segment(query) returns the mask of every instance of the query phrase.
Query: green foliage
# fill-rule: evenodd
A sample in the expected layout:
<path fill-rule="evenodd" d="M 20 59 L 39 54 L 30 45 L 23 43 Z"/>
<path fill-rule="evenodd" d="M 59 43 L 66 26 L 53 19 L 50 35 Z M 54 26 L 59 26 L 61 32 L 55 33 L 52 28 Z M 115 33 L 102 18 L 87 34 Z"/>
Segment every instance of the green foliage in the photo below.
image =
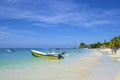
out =
<path fill-rule="evenodd" d="M 90 44 L 91 48 L 98 48 L 103 44 L 99 42 L 97 43 Z"/>
<path fill-rule="evenodd" d="M 86 48 L 87 46 L 85 43 L 81 42 L 79 48 Z"/>
<path fill-rule="evenodd" d="M 120 36 L 117 36 L 112 39 L 111 40 L 109 43 L 110 47 L 116 47 L 120 48 Z"/>
<path fill-rule="evenodd" d="M 117 36 L 112 39 L 110 40 L 112 41 L 106 42 L 104 39 L 104 43 L 101 43 L 99 42 L 87 45 L 84 43 L 82 41 L 79 47 L 80 48 L 87 48 L 89 46 L 91 48 L 103 48 L 101 47 L 105 48 L 112 47 L 116 47 L 120 48 L 120 36 Z"/>

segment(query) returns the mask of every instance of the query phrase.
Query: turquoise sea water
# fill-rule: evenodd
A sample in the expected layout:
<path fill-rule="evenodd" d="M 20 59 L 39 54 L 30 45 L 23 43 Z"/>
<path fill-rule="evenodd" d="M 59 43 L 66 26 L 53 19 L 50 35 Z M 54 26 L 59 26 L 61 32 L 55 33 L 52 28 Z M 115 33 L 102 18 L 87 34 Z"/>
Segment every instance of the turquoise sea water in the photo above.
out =
<path fill-rule="evenodd" d="M 31 51 L 30 50 L 32 49 L 28 48 L 18 48 L 14 49 L 14 52 L 9 52 L 5 51 L 8 49 L 3 48 L 5 49 L 0 49 L 0 68 L 4 68 L 9 67 L 24 66 L 24 67 L 28 65 L 38 64 L 42 65 L 46 65 L 50 63 L 51 63 L 55 62 L 51 60 L 38 57 L 35 57 L 31 55 Z M 53 48 L 52 52 L 53 51 L 59 52 L 64 51 L 68 53 L 64 55 L 64 59 L 63 59 L 56 61 L 58 63 L 68 61 L 75 58 L 79 56 L 80 57 L 81 55 L 81 57 L 86 54 L 89 53 L 90 50 L 86 49 L 64 49 L 54 50 Z M 48 49 L 38 48 L 34 50 L 44 51 L 42 52 L 47 52 L 51 50 L 51 49 Z"/>
<path fill-rule="evenodd" d="M 22 49 L 18 48 L 20 49 L 14 49 L 14 52 L 7 52 L 8 49 L 0 49 L 0 80 L 57 80 L 55 79 L 60 80 L 82 80 L 82 77 L 85 77 L 88 72 L 88 67 L 92 65 L 88 63 L 92 62 L 88 60 L 91 60 L 87 58 L 89 58 L 89 54 L 93 53 L 94 51 L 87 49 L 62 49 L 58 50 L 52 49 L 54 51 L 60 52 L 61 51 L 65 51 L 68 53 L 64 55 L 64 59 L 56 60 L 47 59 L 43 58 L 37 57 L 32 56 L 30 49 Z M 47 52 L 51 50 L 51 49 L 45 49 L 39 48 L 41 49 L 34 49 L 40 51 Z"/>

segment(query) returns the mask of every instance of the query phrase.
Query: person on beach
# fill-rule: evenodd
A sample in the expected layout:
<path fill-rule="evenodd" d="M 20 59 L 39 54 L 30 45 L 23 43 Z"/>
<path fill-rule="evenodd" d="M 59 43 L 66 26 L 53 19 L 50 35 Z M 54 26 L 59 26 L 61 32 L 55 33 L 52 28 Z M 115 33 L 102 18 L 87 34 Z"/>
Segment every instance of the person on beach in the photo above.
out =
<path fill-rule="evenodd" d="M 112 46 L 111 48 L 111 50 L 112 56 L 114 54 L 114 50 Z"/>
<path fill-rule="evenodd" d="M 114 47 L 114 54 L 116 54 L 118 48 L 116 47 Z"/>

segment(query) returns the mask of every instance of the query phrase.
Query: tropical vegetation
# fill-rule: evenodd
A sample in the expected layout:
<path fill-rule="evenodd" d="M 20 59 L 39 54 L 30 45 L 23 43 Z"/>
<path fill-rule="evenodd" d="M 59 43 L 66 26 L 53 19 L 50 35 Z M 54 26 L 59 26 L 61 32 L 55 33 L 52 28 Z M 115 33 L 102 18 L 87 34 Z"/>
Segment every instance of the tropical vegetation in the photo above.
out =
<path fill-rule="evenodd" d="M 110 46 L 112 47 L 116 47 L 120 48 L 120 36 L 117 36 L 112 39 L 111 40 L 109 43 Z"/>
<path fill-rule="evenodd" d="M 81 42 L 79 48 L 86 48 L 88 46 L 83 42 Z"/>
<path fill-rule="evenodd" d="M 118 36 L 116 36 L 113 38 L 108 42 L 107 43 L 104 39 L 104 42 L 98 42 L 90 44 L 86 44 L 83 42 L 80 43 L 79 48 L 111 48 L 115 47 L 120 48 L 120 35 Z"/>

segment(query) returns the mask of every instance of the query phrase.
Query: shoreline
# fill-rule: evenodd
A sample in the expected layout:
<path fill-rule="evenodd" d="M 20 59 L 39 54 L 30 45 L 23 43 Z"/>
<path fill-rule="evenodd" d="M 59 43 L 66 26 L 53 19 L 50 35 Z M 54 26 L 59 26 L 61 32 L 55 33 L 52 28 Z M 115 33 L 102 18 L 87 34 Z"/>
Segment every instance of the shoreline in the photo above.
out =
<path fill-rule="evenodd" d="M 120 64 L 118 60 L 114 56 L 115 60 L 115 61 L 112 60 L 113 56 L 111 57 L 110 49 L 90 49 L 88 53 L 87 55 L 87 53 L 81 57 L 77 56 L 77 57 L 72 59 L 72 58 L 64 60 L 63 60 L 56 62 L 51 62 L 46 66 L 41 66 L 40 63 L 36 63 L 32 65 L 28 66 L 26 63 L 27 67 L 25 68 L 24 69 L 22 64 L 20 67 L 16 68 L 13 67 L 13 68 L 2 69 L 0 73 L 0 79 L 3 80 L 19 80 L 17 79 L 24 80 L 56 80 L 56 79 L 59 80 L 119 80 L 120 72 Z M 118 54 L 120 51 L 119 49 Z M 43 62 L 42 64 L 44 65 Z M 17 76 L 16 74 L 17 72 Z"/>
<path fill-rule="evenodd" d="M 88 80 L 120 80 L 119 75 L 120 77 L 120 62 L 119 64 L 120 61 L 116 58 L 120 58 L 120 50 L 118 50 L 116 55 L 112 55 L 111 50 L 109 49 L 98 49 L 99 52 L 100 50 L 103 56 L 100 60 L 100 64 L 96 65 L 98 66 L 93 67 L 91 71 L 92 73 Z"/>
<path fill-rule="evenodd" d="M 20 67 L 16 68 L 13 67 L 13 68 L 2 69 L 0 73 L 0 79 L 3 80 L 18 80 L 16 79 L 25 80 L 36 80 L 34 79 L 39 80 L 57 80 L 55 79 L 60 80 L 87 80 L 91 73 L 90 70 L 92 67 L 98 64 L 99 64 L 98 60 L 101 56 L 102 55 L 94 54 L 95 52 L 96 54 L 96 50 L 92 50 L 92 52 L 90 49 L 90 51 L 86 53 L 87 54 L 81 56 L 77 56 L 72 58 L 67 59 L 56 62 L 52 62 L 47 64 L 47 66 L 44 66 L 44 63 L 42 67 L 40 64 L 41 63 L 36 63 L 33 65 L 26 67 L 28 68 L 24 68 L 22 67 L 24 65 L 20 65 L 22 66 Z M 17 73 L 18 75 L 15 74 Z"/>

